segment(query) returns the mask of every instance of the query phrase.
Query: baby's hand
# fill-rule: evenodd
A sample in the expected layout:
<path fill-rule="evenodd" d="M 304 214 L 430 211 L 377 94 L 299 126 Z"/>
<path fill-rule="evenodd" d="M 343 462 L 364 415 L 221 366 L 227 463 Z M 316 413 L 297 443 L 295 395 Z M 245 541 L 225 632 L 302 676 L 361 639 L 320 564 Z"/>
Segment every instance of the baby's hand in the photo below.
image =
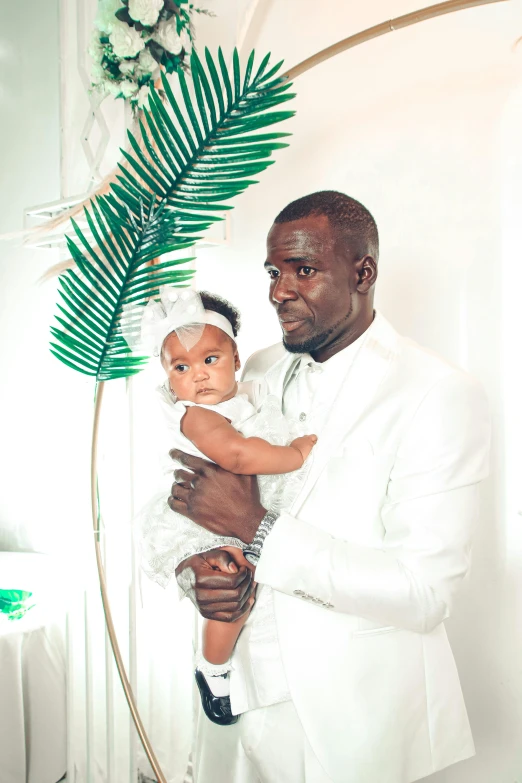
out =
<path fill-rule="evenodd" d="M 317 435 L 307 435 L 294 439 L 290 444 L 290 446 L 296 449 L 302 454 L 303 464 L 305 460 L 306 460 L 317 441 Z"/>

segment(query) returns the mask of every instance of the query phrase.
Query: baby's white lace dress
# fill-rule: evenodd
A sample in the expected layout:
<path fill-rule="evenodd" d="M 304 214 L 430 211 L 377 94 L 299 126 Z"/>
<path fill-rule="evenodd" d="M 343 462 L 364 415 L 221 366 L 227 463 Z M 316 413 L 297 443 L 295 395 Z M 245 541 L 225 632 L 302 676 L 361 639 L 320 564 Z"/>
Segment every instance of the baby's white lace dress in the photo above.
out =
<path fill-rule="evenodd" d="M 150 501 L 137 518 L 136 525 L 142 568 L 149 578 L 166 588 L 177 567 L 185 558 L 219 547 L 228 546 L 244 548 L 245 543 L 236 538 L 220 536 L 210 532 L 168 507 L 167 499 L 173 481 L 172 472 L 175 466 L 169 458 L 166 487 Z M 292 432 L 290 423 L 283 416 L 280 403 L 275 396 L 267 395 L 258 411 L 249 401 L 247 396 L 240 394 L 229 400 L 215 405 L 201 405 L 229 419 L 233 426 L 246 437 L 258 436 L 275 445 L 286 445 L 303 432 Z M 308 467 L 309 460 L 298 470 L 288 474 L 258 476 L 261 503 L 266 508 L 277 510 L 288 507 L 297 493 Z M 181 421 L 188 407 L 196 403 L 175 400 L 166 384 L 158 388 L 172 447 L 209 461 L 181 431 Z"/>

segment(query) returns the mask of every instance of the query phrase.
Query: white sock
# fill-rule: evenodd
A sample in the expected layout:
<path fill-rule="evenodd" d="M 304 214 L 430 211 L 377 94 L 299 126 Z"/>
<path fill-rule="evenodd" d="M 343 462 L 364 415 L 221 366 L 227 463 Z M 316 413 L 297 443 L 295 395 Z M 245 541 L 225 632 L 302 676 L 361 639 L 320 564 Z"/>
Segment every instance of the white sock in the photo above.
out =
<path fill-rule="evenodd" d="M 208 685 L 214 696 L 220 697 L 230 696 L 230 680 L 227 674 L 223 675 L 212 676 L 203 672 L 203 675 Z"/>
<path fill-rule="evenodd" d="M 208 685 L 214 696 L 219 697 L 230 696 L 230 681 L 229 674 L 231 670 L 230 663 L 220 664 L 213 664 L 207 661 L 200 651 L 197 656 L 196 663 L 197 669 L 203 674 Z"/>

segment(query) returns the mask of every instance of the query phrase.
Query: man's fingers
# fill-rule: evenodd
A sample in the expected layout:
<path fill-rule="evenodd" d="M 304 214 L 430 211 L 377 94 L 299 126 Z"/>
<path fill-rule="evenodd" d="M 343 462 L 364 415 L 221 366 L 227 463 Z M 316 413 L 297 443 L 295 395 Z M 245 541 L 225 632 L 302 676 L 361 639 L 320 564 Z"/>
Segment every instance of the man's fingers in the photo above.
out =
<path fill-rule="evenodd" d="M 204 619 L 220 621 L 221 622 L 234 622 L 244 615 L 247 609 L 243 608 L 244 609 L 234 612 L 225 612 L 209 613 L 199 612 Z"/>
<path fill-rule="evenodd" d="M 235 589 L 225 590 L 200 588 L 196 587 L 196 599 L 199 608 L 209 611 L 234 610 L 242 607 L 250 598 L 253 594 L 254 588 L 251 581 L 246 581 Z"/>
<path fill-rule="evenodd" d="M 214 614 L 218 612 L 226 612 L 228 613 L 241 612 L 249 608 L 254 603 L 254 597 L 248 592 L 239 602 L 233 601 L 224 601 L 216 603 L 202 603 L 198 602 L 198 607 L 201 613 L 205 612 L 208 614 Z"/>
<path fill-rule="evenodd" d="M 202 604 L 198 603 L 198 607 L 200 612 L 214 615 L 218 612 L 226 612 L 228 613 L 239 612 L 243 610 L 247 601 L 245 600 L 240 603 L 234 602 L 224 602 L 213 604 Z"/>
<path fill-rule="evenodd" d="M 171 495 L 168 499 L 167 502 L 170 508 L 174 511 L 184 516 L 188 517 L 188 511 L 186 503 Z"/>
<path fill-rule="evenodd" d="M 250 597 L 254 588 L 250 583 L 246 583 L 233 590 L 218 590 L 196 589 L 196 594 L 198 605 L 202 608 L 211 609 L 216 611 L 220 610 L 220 607 L 225 604 L 232 605 L 227 607 L 229 609 L 236 609 L 244 604 Z"/>
<path fill-rule="evenodd" d="M 249 584 L 252 578 L 251 573 L 248 569 L 242 567 L 237 573 L 233 573 L 209 569 L 197 569 L 196 574 L 196 585 L 198 589 L 211 591 L 218 590 L 234 590 L 244 583 Z"/>
<path fill-rule="evenodd" d="M 230 611 L 217 610 L 219 611 L 212 611 L 207 610 L 199 612 L 205 619 L 211 619 L 223 622 L 233 622 L 243 616 L 246 612 L 250 610 L 254 602 L 254 598 L 252 595 L 241 609 Z"/>
<path fill-rule="evenodd" d="M 248 562 L 244 556 L 242 550 L 237 547 L 225 546 L 221 549 L 229 553 L 232 561 L 229 565 L 229 570 L 235 571 L 241 566 L 245 567 L 254 572 L 255 567 Z"/>
<path fill-rule="evenodd" d="M 182 502 L 186 505 L 188 500 L 189 493 L 191 490 L 185 486 L 181 484 L 173 483 L 171 490 L 171 497 L 178 500 Z"/>
<path fill-rule="evenodd" d="M 195 473 L 200 473 L 209 463 L 205 460 L 185 453 L 177 449 L 173 449 L 168 453 L 172 459 L 182 464 L 182 465 Z"/>
<path fill-rule="evenodd" d="M 237 573 L 239 569 L 231 553 L 225 549 L 217 549 L 203 554 L 205 560 L 211 567 L 219 569 L 221 571 L 232 573 Z"/>
<path fill-rule="evenodd" d="M 220 621 L 221 622 L 234 622 L 240 618 L 244 614 L 246 610 L 245 609 L 235 612 L 219 612 L 215 613 L 205 612 L 201 611 L 200 614 L 204 619 Z"/>
<path fill-rule="evenodd" d="M 174 484 L 177 484 L 185 486 L 189 488 L 193 486 L 193 483 L 196 478 L 196 474 L 195 473 L 180 469 L 174 470 Z"/>

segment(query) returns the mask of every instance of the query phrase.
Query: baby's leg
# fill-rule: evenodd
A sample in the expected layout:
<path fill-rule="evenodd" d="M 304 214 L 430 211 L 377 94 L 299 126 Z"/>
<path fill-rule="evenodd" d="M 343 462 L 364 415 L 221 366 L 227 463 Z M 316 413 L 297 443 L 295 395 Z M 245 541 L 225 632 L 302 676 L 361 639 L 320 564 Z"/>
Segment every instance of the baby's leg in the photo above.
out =
<path fill-rule="evenodd" d="M 217 697 L 228 697 L 230 693 L 230 686 L 229 673 L 231 669 L 230 659 L 239 635 L 250 613 L 250 608 L 243 616 L 233 623 L 211 620 L 205 620 L 203 628 L 202 652 L 198 656 L 197 668 L 203 675 L 213 695 Z"/>
<path fill-rule="evenodd" d="M 237 720 L 237 716 L 232 716 L 230 709 L 230 686 L 229 673 L 231 669 L 229 661 L 240 633 L 250 613 L 251 606 L 237 621 L 230 623 L 213 620 L 206 620 L 203 627 L 202 649 L 197 666 L 196 677 L 202 698 L 203 707 L 208 717 L 215 722 L 226 725 Z M 244 566 L 253 569 L 243 556 L 241 550 L 233 547 L 222 547 L 229 551 L 238 568 Z M 207 687 L 216 700 L 209 702 Z"/>
<path fill-rule="evenodd" d="M 234 622 L 231 623 L 213 620 L 207 620 L 204 625 L 203 632 L 203 657 L 210 663 L 217 665 L 226 663 L 231 656 L 240 632 L 250 613 L 250 608 L 244 615 Z M 240 548 L 226 546 L 221 548 L 229 552 L 238 567 L 244 566 L 253 571 L 253 567 L 244 557 Z"/>
<path fill-rule="evenodd" d="M 250 609 L 244 615 L 234 622 L 231 623 L 213 620 L 206 620 L 203 629 L 203 642 L 202 649 L 205 660 L 215 665 L 221 665 L 226 663 L 230 658 L 237 640 L 240 632 L 249 616 Z"/>

